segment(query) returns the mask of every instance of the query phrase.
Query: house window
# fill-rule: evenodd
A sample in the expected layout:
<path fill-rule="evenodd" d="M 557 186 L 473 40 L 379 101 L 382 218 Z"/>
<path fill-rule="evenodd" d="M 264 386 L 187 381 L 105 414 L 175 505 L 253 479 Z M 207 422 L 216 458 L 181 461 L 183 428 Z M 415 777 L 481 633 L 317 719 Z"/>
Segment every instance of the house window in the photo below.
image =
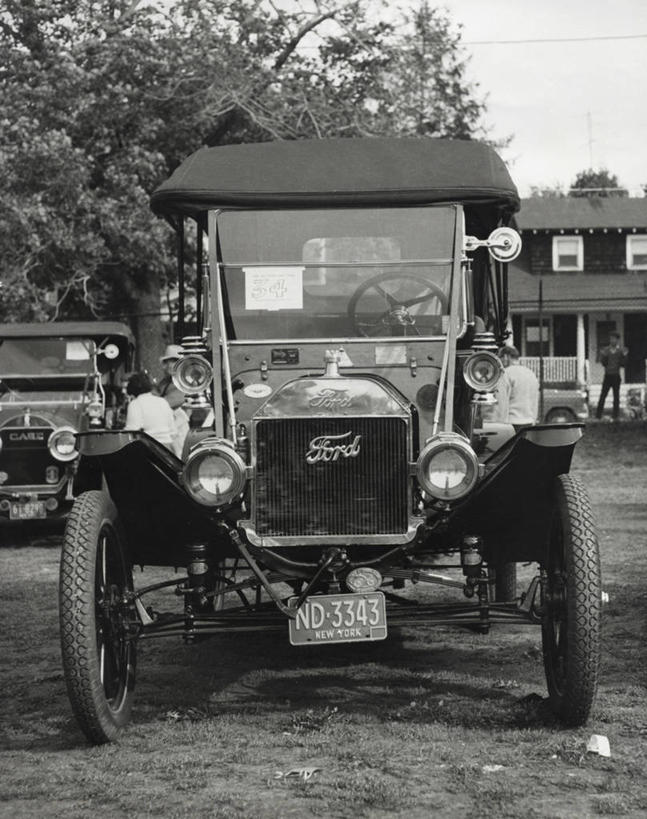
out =
<path fill-rule="evenodd" d="M 643 270 L 647 269 L 647 235 L 628 235 L 626 238 L 626 259 L 627 269 L 632 270 Z"/>
<path fill-rule="evenodd" d="M 583 271 L 583 236 L 555 236 L 553 239 L 553 271 Z"/>
<path fill-rule="evenodd" d="M 544 316 L 542 322 L 541 343 L 540 340 L 540 328 L 538 319 L 532 318 L 525 318 L 524 325 L 524 337 L 522 347 L 523 354 L 528 357 L 535 357 L 543 354 L 545 356 L 554 354 L 551 349 L 552 325 L 552 316 Z"/>

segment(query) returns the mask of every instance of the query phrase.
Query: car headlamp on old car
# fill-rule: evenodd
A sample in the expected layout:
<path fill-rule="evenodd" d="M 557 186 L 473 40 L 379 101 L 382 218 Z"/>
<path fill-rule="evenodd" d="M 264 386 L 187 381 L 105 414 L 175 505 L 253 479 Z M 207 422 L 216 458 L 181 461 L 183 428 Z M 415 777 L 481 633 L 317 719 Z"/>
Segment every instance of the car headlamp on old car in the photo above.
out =
<path fill-rule="evenodd" d="M 479 392 L 488 392 L 494 389 L 500 378 L 503 372 L 503 366 L 499 358 L 493 353 L 486 351 L 479 351 L 471 354 L 465 361 L 463 368 L 463 375 L 465 380 L 469 387 Z"/>
<path fill-rule="evenodd" d="M 479 475 L 479 466 L 477 456 L 466 440 L 456 433 L 448 432 L 436 435 L 427 442 L 418 459 L 416 467 L 417 478 L 421 486 L 428 495 L 441 500 L 453 500 L 463 497 L 474 487 Z"/>
<path fill-rule="evenodd" d="M 209 362 L 201 355 L 188 355 L 179 359 L 172 373 L 172 379 L 175 386 L 183 393 L 189 395 L 196 395 L 208 388 L 213 378 L 212 368 Z"/>
<path fill-rule="evenodd" d="M 221 506 L 228 503 L 241 494 L 245 486 L 246 478 L 246 465 L 229 441 L 219 438 L 207 438 L 200 442 L 188 455 L 183 470 L 183 483 L 190 496 L 199 503 L 206 506 Z"/>
<path fill-rule="evenodd" d="M 87 417 L 89 417 L 91 426 L 99 426 L 104 414 L 104 409 L 103 402 L 99 396 L 96 396 L 91 399 L 86 408 Z"/>
<path fill-rule="evenodd" d="M 73 460 L 77 457 L 78 453 L 76 441 L 76 430 L 72 427 L 64 426 L 56 429 L 51 433 L 48 442 L 48 449 L 52 456 L 57 460 L 65 462 Z"/>

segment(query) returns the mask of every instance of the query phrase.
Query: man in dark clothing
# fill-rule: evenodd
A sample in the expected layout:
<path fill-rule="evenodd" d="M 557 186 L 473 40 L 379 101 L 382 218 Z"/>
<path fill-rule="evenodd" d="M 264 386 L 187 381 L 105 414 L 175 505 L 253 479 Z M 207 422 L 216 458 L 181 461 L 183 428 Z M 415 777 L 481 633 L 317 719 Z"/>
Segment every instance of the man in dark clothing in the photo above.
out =
<path fill-rule="evenodd" d="M 609 346 L 603 349 L 600 356 L 600 360 L 605 369 L 605 372 L 596 413 L 596 418 L 601 420 L 609 389 L 613 390 L 613 419 L 617 420 L 619 416 L 619 398 L 621 378 L 619 369 L 625 365 L 627 353 L 627 348 L 619 346 L 620 335 L 616 333 L 611 333 Z"/>

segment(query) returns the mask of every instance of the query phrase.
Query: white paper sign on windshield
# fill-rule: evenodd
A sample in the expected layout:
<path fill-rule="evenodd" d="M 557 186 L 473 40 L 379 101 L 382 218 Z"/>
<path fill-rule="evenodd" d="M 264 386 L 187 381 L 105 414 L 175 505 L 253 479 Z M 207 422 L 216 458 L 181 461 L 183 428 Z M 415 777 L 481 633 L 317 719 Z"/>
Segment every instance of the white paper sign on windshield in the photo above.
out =
<path fill-rule="evenodd" d="M 245 310 L 266 310 L 303 309 L 303 278 L 304 268 L 293 266 L 258 266 L 242 268 L 245 278 Z"/>
<path fill-rule="evenodd" d="M 82 341 L 66 341 L 66 360 L 71 361 L 81 361 L 90 359 L 89 343 Z"/>

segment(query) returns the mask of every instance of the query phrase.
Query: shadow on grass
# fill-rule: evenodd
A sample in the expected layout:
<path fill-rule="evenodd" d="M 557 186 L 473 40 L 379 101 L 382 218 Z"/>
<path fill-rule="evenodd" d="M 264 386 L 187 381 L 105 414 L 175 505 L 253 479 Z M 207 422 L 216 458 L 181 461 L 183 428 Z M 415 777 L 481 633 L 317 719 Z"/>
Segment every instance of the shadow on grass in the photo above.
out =
<path fill-rule="evenodd" d="M 158 720 L 166 715 L 208 717 L 227 715 L 242 715 L 268 719 L 283 714 L 283 722 L 293 720 L 295 712 L 332 708 L 358 721 L 388 721 L 392 719 L 470 727 L 516 728 L 556 723 L 540 695 L 528 691 L 545 691 L 542 663 L 525 658 L 523 671 L 508 654 L 502 666 L 501 646 L 494 653 L 485 636 L 477 639 L 463 631 L 444 629 L 430 647 L 415 644 L 416 636 L 395 629 L 386 642 L 296 648 L 289 645 L 285 634 L 223 635 L 192 647 L 148 645 L 139 665 L 140 674 L 139 703 L 144 708 L 134 717 L 138 722 Z M 531 680 L 522 684 L 508 675 L 521 673 Z"/>
<path fill-rule="evenodd" d="M 11 521 L 1 520 L 0 525 L 0 548 L 25 548 L 48 547 L 60 547 L 65 526 L 65 518 L 28 521 Z"/>

